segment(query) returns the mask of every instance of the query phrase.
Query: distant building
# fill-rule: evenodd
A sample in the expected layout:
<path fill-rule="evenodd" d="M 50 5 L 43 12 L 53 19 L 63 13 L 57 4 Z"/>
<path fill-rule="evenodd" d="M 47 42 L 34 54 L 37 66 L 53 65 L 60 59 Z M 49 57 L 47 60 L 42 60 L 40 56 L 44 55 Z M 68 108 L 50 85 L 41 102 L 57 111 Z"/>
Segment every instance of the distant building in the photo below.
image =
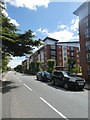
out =
<path fill-rule="evenodd" d="M 90 0 L 86 1 L 88 2 L 85 2 L 75 11 L 74 12 L 75 15 L 79 16 L 79 31 L 80 45 L 80 58 L 82 69 L 82 71 L 83 77 L 87 79 L 88 80 L 90 80 Z"/>
<path fill-rule="evenodd" d="M 76 65 L 78 66 L 80 65 L 79 56 L 80 53 L 79 48 L 79 43 L 78 41 L 74 42 L 58 42 L 58 40 L 48 37 L 47 37 L 43 40 L 45 44 L 45 45 L 38 50 L 30 56 L 30 60 L 28 61 L 33 62 L 39 61 L 42 62 L 42 69 L 45 70 L 46 70 L 48 66 L 47 65 L 47 61 L 48 59 L 52 59 L 55 60 L 55 64 L 56 68 L 61 68 L 59 67 L 63 68 L 67 67 L 68 58 L 72 58 L 72 59 L 76 60 Z"/>

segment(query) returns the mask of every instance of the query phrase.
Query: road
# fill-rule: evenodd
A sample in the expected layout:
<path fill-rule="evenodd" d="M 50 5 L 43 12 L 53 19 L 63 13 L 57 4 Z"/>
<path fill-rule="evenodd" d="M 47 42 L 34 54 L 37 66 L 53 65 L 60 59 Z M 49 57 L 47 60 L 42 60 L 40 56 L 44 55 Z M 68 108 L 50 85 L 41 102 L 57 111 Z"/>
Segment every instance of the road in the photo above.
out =
<path fill-rule="evenodd" d="M 89 99 L 88 94 L 88 90 L 78 91 L 66 91 L 65 89 L 61 88 L 58 86 L 53 86 L 49 83 L 46 83 L 36 80 L 37 79 L 33 76 L 27 75 L 19 73 L 14 74 L 14 73 L 10 71 L 10 72 L 7 73 L 6 80 L 4 83 L 2 91 L 2 96 L 1 95 L 0 98 L 2 97 L 2 116 L 4 118 L 63 118 L 67 119 L 76 118 L 88 118 L 88 103 Z"/>

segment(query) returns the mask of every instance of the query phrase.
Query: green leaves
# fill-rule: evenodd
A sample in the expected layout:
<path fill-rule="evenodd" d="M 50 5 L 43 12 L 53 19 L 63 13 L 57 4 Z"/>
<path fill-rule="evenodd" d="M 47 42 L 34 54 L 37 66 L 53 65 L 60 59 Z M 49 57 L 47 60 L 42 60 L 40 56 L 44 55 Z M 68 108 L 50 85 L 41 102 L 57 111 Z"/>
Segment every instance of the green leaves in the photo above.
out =
<path fill-rule="evenodd" d="M 9 18 L 4 15 L 2 11 L 4 8 L 2 7 L 2 10 L 1 8 L 0 12 L 2 16 L 2 20 L 0 20 L 0 26 L 1 24 L 0 31 L 2 32 L 2 36 L 1 34 L 0 39 L 2 39 L 2 50 L 3 52 L 7 52 L 14 56 L 23 56 L 27 54 L 31 53 L 31 50 L 32 52 L 34 46 L 38 46 L 42 44 L 41 43 L 39 40 L 34 40 L 33 38 L 35 37 L 33 33 L 33 31 L 29 30 L 28 30 L 24 33 L 23 34 L 19 33 L 18 32 L 18 28 L 17 30 L 16 26 L 11 23 Z M 0 2 L 0 6 L 2 6 L 3 6 L 3 2 Z"/>
<path fill-rule="evenodd" d="M 1 2 L 0 0 L 0 9 L 1 7 L 0 12 L 0 31 L 1 35 L 0 37 L 0 41 L 2 44 L 2 48 L 1 50 L 3 54 L 5 54 L 2 59 L 2 66 L 3 64 L 2 69 L 5 70 L 6 70 L 8 62 L 9 62 L 9 58 L 6 57 L 9 56 L 5 53 L 7 53 L 13 56 L 24 56 L 28 54 L 31 54 L 34 47 L 37 46 L 41 45 L 41 44 L 40 40 L 36 40 L 32 39 L 35 38 L 35 37 L 33 33 L 33 31 L 29 30 L 28 30 L 25 32 L 21 34 L 22 33 L 18 33 L 19 31 L 16 26 L 12 23 L 11 24 L 10 18 L 6 17 L 3 13 L 3 10 L 5 10 L 4 6 L 4 2 Z"/>

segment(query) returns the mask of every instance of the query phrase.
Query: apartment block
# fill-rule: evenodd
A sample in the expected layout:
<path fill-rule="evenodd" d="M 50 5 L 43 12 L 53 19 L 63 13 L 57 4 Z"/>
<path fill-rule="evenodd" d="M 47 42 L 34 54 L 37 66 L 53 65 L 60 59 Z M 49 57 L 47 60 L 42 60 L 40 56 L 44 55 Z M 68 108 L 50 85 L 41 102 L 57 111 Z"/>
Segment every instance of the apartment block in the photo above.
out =
<path fill-rule="evenodd" d="M 43 70 L 46 70 L 48 66 L 47 65 L 47 61 L 48 59 L 52 59 L 55 60 L 55 66 L 58 67 L 62 67 L 60 68 L 64 67 L 63 68 L 67 67 L 68 64 L 67 63 L 69 58 L 71 58 L 75 60 L 76 60 L 76 65 L 80 66 L 78 65 L 80 65 L 79 55 L 80 53 L 79 49 L 78 45 L 79 47 L 79 43 L 78 41 L 76 42 L 58 42 L 58 40 L 48 37 L 47 37 L 43 40 L 44 42 L 44 46 L 43 46 L 30 56 L 29 62 L 30 60 L 30 62 L 34 61 L 32 62 L 38 61 L 42 62 L 42 66 L 41 66 Z"/>
<path fill-rule="evenodd" d="M 74 12 L 75 15 L 79 16 L 79 32 L 80 46 L 80 60 L 82 68 L 82 72 L 83 76 L 86 80 L 90 80 L 90 0 L 89 0 L 85 2 L 75 11 Z"/>

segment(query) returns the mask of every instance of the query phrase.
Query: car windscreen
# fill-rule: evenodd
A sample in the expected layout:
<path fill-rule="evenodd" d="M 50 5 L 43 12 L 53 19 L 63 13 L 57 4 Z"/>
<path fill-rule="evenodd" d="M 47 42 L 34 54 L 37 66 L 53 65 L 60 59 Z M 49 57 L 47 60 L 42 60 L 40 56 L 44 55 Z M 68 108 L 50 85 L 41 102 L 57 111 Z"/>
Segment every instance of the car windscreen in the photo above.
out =
<path fill-rule="evenodd" d="M 49 75 L 51 74 L 47 72 L 43 72 L 47 75 Z"/>
<path fill-rule="evenodd" d="M 63 71 L 63 75 L 69 77 L 74 75 L 72 74 L 71 73 L 67 71 Z"/>

